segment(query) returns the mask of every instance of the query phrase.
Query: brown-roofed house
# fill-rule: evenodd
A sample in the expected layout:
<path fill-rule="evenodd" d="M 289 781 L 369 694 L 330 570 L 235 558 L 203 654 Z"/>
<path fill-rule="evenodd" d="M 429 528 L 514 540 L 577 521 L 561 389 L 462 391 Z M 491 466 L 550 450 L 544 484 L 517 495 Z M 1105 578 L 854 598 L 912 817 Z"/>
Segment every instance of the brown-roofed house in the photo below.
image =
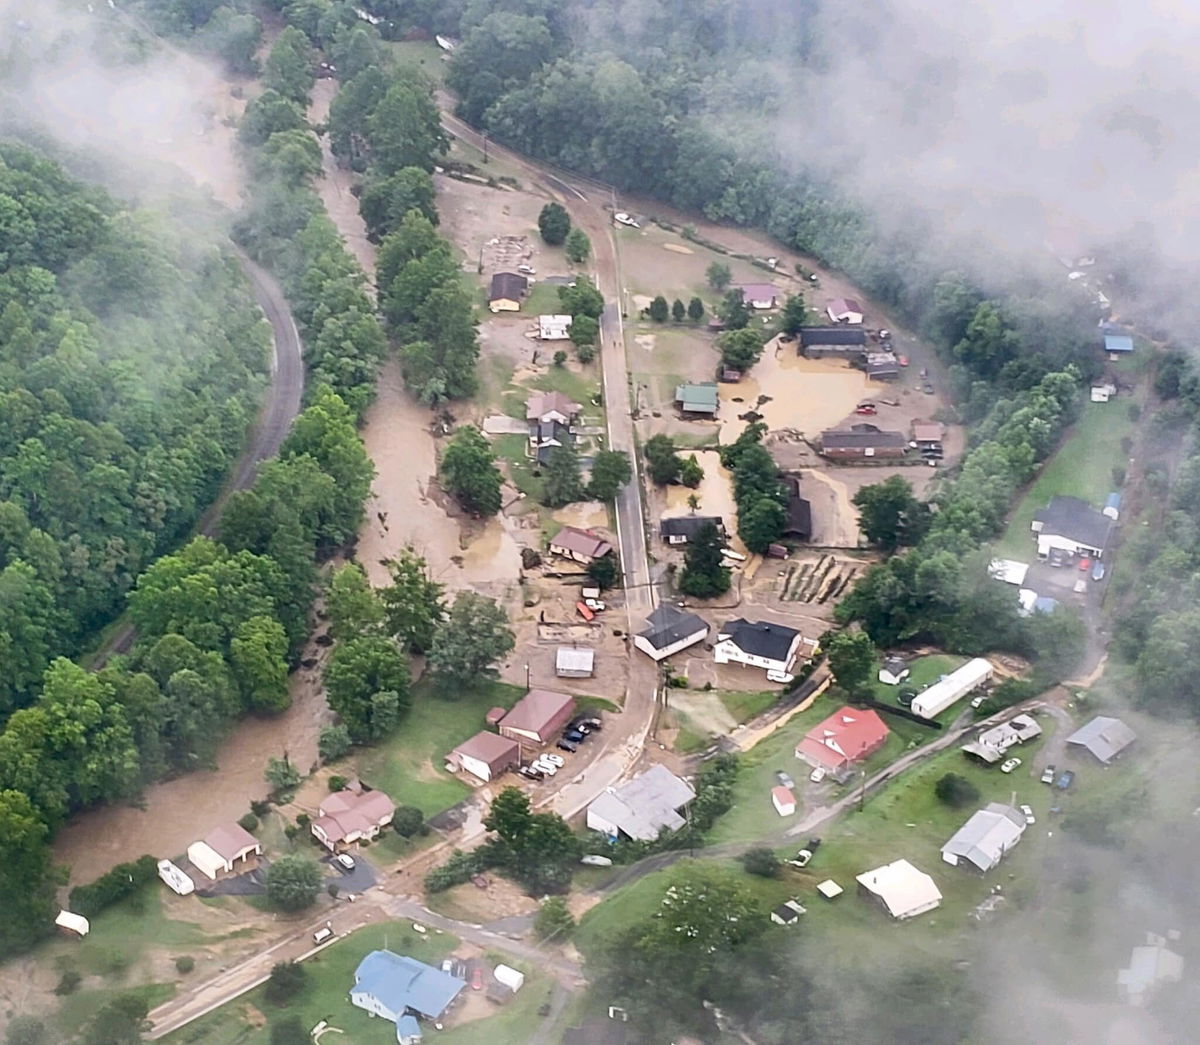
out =
<path fill-rule="evenodd" d="M 528 289 L 528 280 L 524 275 L 508 272 L 499 272 L 492 276 L 489 295 L 489 308 L 492 312 L 507 311 L 519 311 Z"/>
<path fill-rule="evenodd" d="M 549 542 L 549 552 L 553 555 L 564 557 L 586 565 L 613 552 L 613 546 L 608 541 L 589 531 L 568 526 L 562 528 Z"/>
<path fill-rule="evenodd" d="M 540 744 L 551 740 L 570 720 L 575 710 L 575 699 L 569 695 L 541 689 L 533 689 L 528 692 L 499 724 L 501 736 L 519 740 L 530 740 Z"/>
<path fill-rule="evenodd" d="M 572 401 L 563 393 L 555 391 L 534 394 L 526 401 L 527 421 L 541 423 L 556 423 L 570 425 L 578 416 L 582 408 L 580 404 Z"/>
<path fill-rule="evenodd" d="M 251 856 L 261 855 L 262 849 L 260 842 L 237 823 L 229 823 L 215 828 L 203 840 L 192 843 L 187 850 L 187 858 L 193 866 L 211 880 L 216 880 L 220 875 L 248 869 L 252 865 Z"/>
<path fill-rule="evenodd" d="M 940 422 L 917 419 L 912 422 L 912 440 L 916 442 L 919 449 L 941 449 L 944 436 L 944 428 Z"/>
<path fill-rule="evenodd" d="M 744 302 L 748 307 L 758 310 L 775 309 L 780 301 L 781 294 L 773 284 L 765 283 L 743 283 L 735 285 L 735 289 L 741 290 Z"/>
<path fill-rule="evenodd" d="M 821 433 L 821 452 L 825 457 L 836 460 L 848 459 L 893 458 L 906 456 L 907 450 L 907 440 L 903 433 L 882 430 L 871 424 L 855 424 L 848 430 L 827 430 Z"/>
<path fill-rule="evenodd" d="M 374 839 L 381 829 L 392 822 L 396 805 L 387 794 L 379 790 L 355 792 L 349 789 L 329 794 L 319 806 L 319 817 L 311 823 L 312 834 L 329 850 L 364 839 Z"/>
<path fill-rule="evenodd" d="M 827 308 L 827 314 L 832 322 L 853 325 L 863 324 L 864 316 L 863 308 L 857 300 L 849 298 L 838 298 L 830 302 Z"/>
<path fill-rule="evenodd" d="M 509 769 L 519 764 L 520 747 L 517 740 L 487 731 L 481 731 L 454 749 L 447 758 L 452 765 L 465 770 L 484 782 L 495 779 Z"/>

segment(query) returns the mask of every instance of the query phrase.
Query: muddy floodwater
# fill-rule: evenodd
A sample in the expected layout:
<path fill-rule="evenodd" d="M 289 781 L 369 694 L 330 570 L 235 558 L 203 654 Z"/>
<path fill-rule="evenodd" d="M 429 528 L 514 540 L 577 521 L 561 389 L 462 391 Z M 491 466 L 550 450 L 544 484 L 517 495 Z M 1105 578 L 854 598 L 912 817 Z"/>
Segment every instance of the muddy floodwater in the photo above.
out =
<path fill-rule="evenodd" d="M 721 463 L 718 451 L 712 450 L 696 450 L 696 456 L 704 471 L 704 477 L 699 487 L 694 490 L 681 486 L 670 486 L 666 488 L 666 507 L 663 513 L 664 517 L 677 517 L 692 514 L 687 499 L 694 494 L 699 502 L 696 514 L 722 517 L 729 539 L 726 546 L 742 554 L 747 554 L 747 549 L 737 535 L 737 513 L 733 495 L 732 475 Z M 682 451 L 683 456 L 687 457 L 688 451 Z"/>
<path fill-rule="evenodd" d="M 720 443 L 731 444 L 748 423 L 737 416 L 753 409 L 760 413 L 771 431 L 788 428 L 798 430 L 813 439 L 823 430 L 838 426 L 850 416 L 859 402 L 870 395 L 870 386 L 864 373 L 840 360 L 815 360 L 798 356 L 795 343 L 768 342 L 762 358 L 741 382 L 719 385 L 721 426 Z M 768 402 L 755 406 L 760 395 L 769 396 Z"/>

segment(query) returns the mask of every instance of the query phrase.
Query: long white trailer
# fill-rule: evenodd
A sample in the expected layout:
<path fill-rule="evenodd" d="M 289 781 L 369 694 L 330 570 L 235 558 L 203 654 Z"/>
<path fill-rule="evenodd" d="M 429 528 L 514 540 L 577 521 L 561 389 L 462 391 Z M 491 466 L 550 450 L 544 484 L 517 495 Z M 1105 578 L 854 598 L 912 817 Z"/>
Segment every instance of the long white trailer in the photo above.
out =
<path fill-rule="evenodd" d="M 981 685 L 993 676 L 993 667 L 985 658 L 974 658 L 920 693 L 913 701 L 911 711 L 927 719 L 932 719 Z"/>

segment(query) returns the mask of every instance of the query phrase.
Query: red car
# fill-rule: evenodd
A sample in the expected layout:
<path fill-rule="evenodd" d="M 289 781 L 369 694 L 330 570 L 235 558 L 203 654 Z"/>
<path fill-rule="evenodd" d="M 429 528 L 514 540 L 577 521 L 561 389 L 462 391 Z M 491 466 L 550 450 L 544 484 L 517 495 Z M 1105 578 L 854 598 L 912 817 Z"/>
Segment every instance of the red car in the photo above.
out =
<path fill-rule="evenodd" d="M 483 985 L 483 970 L 481 966 L 476 965 L 472 970 L 471 988 L 477 991 L 482 989 Z"/>
<path fill-rule="evenodd" d="M 1078 569 L 1082 572 L 1087 572 L 1092 566 L 1090 558 L 1085 557 L 1080 559 L 1078 566 Z"/>
<path fill-rule="evenodd" d="M 899 366 L 904 367 L 909 367 L 909 358 L 905 355 L 898 355 L 897 360 Z"/>

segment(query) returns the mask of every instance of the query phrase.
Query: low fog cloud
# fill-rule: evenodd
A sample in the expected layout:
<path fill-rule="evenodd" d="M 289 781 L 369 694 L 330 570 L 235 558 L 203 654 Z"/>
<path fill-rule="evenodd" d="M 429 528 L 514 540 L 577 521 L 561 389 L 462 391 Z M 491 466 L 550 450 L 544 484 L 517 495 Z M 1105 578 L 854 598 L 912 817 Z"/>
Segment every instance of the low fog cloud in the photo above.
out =
<path fill-rule="evenodd" d="M 992 247 L 1023 253 L 1051 248 L 1066 256 L 1128 237 L 1153 244 L 1166 261 L 1191 263 L 1195 256 L 1192 225 L 1200 213 L 1200 6 L 1179 0 L 1064 0 L 1049 5 L 1042 0 L 867 0 L 861 3 L 826 3 L 818 23 L 823 70 L 794 72 L 797 88 L 784 137 L 807 162 L 818 162 L 852 193 L 870 202 L 886 221 L 922 212 L 950 233 Z"/>
<path fill-rule="evenodd" d="M 134 25 L 101 1 L 88 7 L 54 0 L 0 0 L 0 57 L 5 69 L 0 86 L 6 128 L 11 132 L 35 131 L 104 161 L 106 180 L 117 190 L 144 198 L 171 184 L 179 172 L 190 181 L 205 187 L 223 204 L 237 206 L 241 181 L 229 124 L 241 109 L 218 70 L 204 61 L 163 46 L 138 46 Z"/>

